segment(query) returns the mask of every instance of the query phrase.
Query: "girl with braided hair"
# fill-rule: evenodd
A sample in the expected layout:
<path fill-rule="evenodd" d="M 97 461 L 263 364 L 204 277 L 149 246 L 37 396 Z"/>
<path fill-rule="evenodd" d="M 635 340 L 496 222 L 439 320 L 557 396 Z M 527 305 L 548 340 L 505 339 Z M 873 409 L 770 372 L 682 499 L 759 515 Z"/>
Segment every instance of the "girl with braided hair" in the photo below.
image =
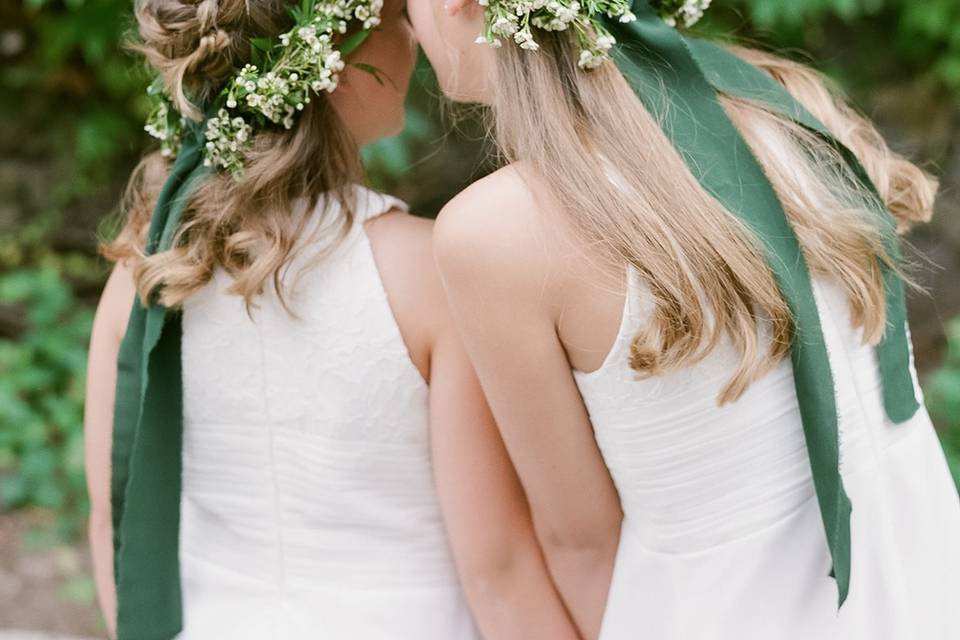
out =
<path fill-rule="evenodd" d="M 430 222 L 407 214 L 404 203 L 364 188 L 357 146 L 400 131 L 415 48 L 402 0 L 302 0 L 137 0 L 138 49 L 159 76 L 150 91 L 157 104 L 146 128 L 162 147 L 144 159 L 129 184 L 126 225 L 103 252 L 116 263 L 98 308 L 90 350 L 86 416 L 87 473 L 92 505 L 90 533 L 100 604 L 111 631 L 121 640 L 300 640 L 473 640 L 479 637 L 573 639 L 577 635 L 547 573 L 523 497 L 469 362 L 454 331 L 432 259 Z"/>

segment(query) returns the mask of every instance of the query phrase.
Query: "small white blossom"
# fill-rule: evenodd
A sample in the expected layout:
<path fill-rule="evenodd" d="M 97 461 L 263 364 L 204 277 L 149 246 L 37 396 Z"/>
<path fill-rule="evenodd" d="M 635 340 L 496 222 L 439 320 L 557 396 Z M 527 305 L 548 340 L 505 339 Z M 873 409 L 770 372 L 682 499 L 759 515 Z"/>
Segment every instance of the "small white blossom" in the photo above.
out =
<path fill-rule="evenodd" d="M 144 127 L 145 132 L 152 137 L 160 141 L 160 152 L 163 157 L 173 157 L 178 151 L 181 144 L 184 121 L 182 117 L 176 115 L 173 106 L 165 95 L 158 95 L 155 107 L 148 117 Z"/>
<path fill-rule="evenodd" d="M 504 16 L 499 17 L 490 28 L 496 34 L 507 37 L 514 35 L 519 30 L 519 26 L 516 21 Z"/>
<path fill-rule="evenodd" d="M 533 37 L 529 29 L 525 29 L 514 34 L 514 40 L 519 44 L 522 49 L 534 51 L 538 50 L 539 46 L 533 39 Z"/>

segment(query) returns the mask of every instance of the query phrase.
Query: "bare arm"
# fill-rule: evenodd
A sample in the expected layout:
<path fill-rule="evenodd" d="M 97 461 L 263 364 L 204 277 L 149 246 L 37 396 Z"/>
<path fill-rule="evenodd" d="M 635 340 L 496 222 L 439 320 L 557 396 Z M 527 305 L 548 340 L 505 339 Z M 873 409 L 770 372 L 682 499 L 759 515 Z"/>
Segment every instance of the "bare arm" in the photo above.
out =
<path fill-rule="evenodd" d="M 115 636 L 116 598 L 113 571 L 112 520 L 110 494 L 110 478 L 112 427 L 116 377 L 116 362 L 120 343 L 124 334 L 134 294 L 134 286 L 130 275 L 124 268 L 117 266 L 111 273 L 98 306 L 91 336 L 88 360 L 84 422 L 85 436 L 85 465 L 88 491 L 91 507 L 88 532 L 94 567 L 94 574 L 99 603 L 111 637 Z"/>
<path fill-rule="evenodd" d="M 544 249 L 543 236 L 537 232 L 538 221 L 522 212 L 536 207 L 522 186 L 493 177 L 498 182 L 479 199 L 466 192 L 446 208 L 434 234 L 438 261 L 457 323 L 531 505 L 536 528 L 552 574 L 582 635 L 593 639 L 599 634 L 619 535 L 621 515 L 618 497 L 593 437 L 592 427 L 555 328 L 560 296 L 555 281 L 558 268 Z M 492 207 L 508 207 L 509 215 L 491 215 Z M 490 200 L 491 191 L 509 202 L 497 204 Z"/>
<path fill-rule="evenodd" d="M 434 350 L 431 380 L 431 426 L 434 472 L 448 533 L 464 587 L 484 637 L 494 640 L 573 640 L 579 637 L 555 588 L 538 544 L 526 500 L 467 356 L 455 334 L 451 331 L 440 339 Z"/>
<path fill-rule="evenodd" d="M 403 214 L 388 214 L 367 223 L 367 233 L 393 311 L 410 354 L 430 388 L 430 428 L 434 477 L 457 570 L 482 635 L 491 640 L 576 640 L 578 636 L 551 579 L 534 532 L 526 500 L 500 438 L 473 369 L 449 317 L 449 310 L 433 259 L 431 241 L 432 223 Z"/>

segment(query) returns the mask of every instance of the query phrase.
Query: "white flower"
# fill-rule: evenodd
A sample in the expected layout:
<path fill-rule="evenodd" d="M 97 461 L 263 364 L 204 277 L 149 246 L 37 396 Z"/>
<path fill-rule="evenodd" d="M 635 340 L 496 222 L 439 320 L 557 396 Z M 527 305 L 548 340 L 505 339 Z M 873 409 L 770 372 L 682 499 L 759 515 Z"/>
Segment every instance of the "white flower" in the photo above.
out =
<path fill-rule="evenodd" d="M 508 37 L 513 35 L 518 32 L 519 26 L 516 21 L 501 15 L 491 26 L 491 30 L 495 33 L 499 35 Z"/>
<path fill-rule="evenodd" d="M 578 62 L 578 66 L 583 69 L 588 70 L 595 69 L 602 65 L 609 57 L 603 52 L 595 52 L 587 50 L 582 50 Z"/>
<path fill-rule="evenodd" d="M 323 65 L 328 69 L 343 70 L 344 65 L 341 59 L 340 51 L 332 51 L 327 57 Z"/>
<path fill-rule="evenodd" d="M 524 29 L 514 34 L 514 40 L 519 44 L 521 48 L 526 50 L 535 51 L 539 49 L 539 45 L 533 40 L 533 37 L 529 29 Z"/>

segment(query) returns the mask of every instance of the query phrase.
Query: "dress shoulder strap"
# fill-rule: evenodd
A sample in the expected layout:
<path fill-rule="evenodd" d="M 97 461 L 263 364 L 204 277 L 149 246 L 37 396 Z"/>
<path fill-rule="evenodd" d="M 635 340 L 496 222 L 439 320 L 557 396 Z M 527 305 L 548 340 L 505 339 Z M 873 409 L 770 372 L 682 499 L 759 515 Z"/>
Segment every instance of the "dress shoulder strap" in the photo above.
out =
<path fill-rule="evenodd" d="M 362 223 L 394 210 L 408 211 L 409 207 L 406 203 L 396 197 L 381 193 L 361 185 L 354 185 L 353 210 L 356 222 Z"/>

